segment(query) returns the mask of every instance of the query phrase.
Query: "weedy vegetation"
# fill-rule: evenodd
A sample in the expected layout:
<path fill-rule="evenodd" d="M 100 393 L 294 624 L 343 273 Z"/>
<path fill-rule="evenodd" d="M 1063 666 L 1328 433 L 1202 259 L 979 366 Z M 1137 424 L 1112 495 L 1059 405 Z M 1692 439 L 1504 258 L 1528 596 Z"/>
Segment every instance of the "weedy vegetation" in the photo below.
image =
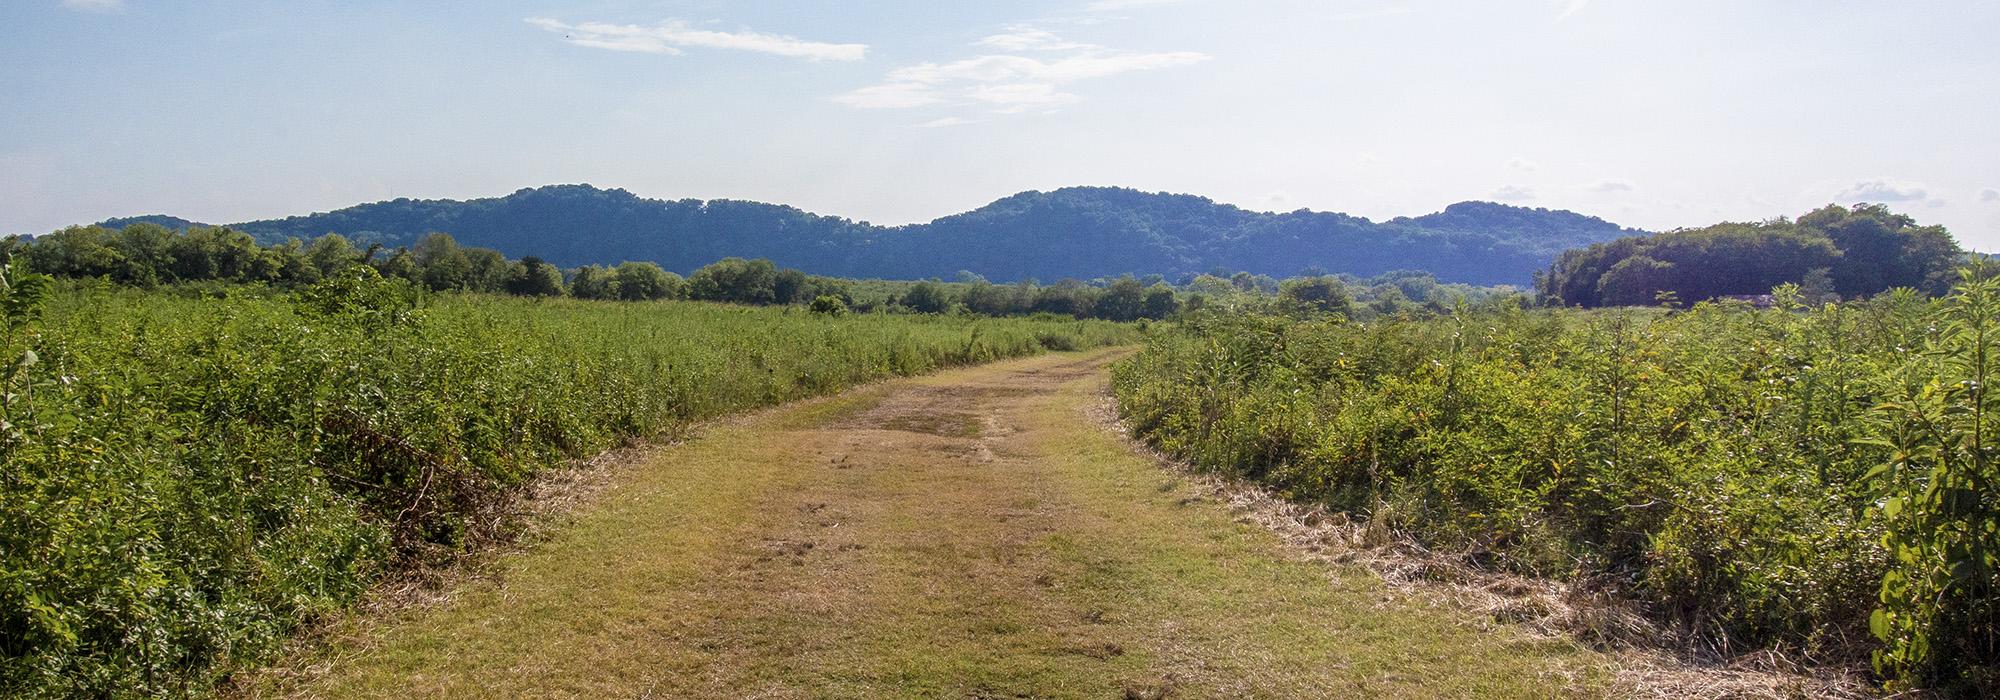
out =
<path fill-rule="evenodd" d="M 834 391 L 870 380 L 1064 348 L 1134 342 L 1135 326 L 1072 319 L 866 314 L 684 302 L 620 302 L 429 293 L 359 264 L 291 292 L 254 285 L 171 286 L 147 290 L 87 281 L 55 283 L 16 264 L 0 277 L 4 395 L 0 408 L 0 696 L 203 696 L 222 675 L 267 658 L 299 624 L 349 605 L 385 572 L 455 552 L 488 525 L 481 517 L 536 475 L 627 440 L 671 433 L 706 418 Z"/>
<path fill-rule="evenodd" d="M 1938 300 L 1904 289 L 1851 303 L 1803 304 L 1795 284 L 1778 287 L 1773 309 L 1705 302 L 1690 309 L 1527 309 L 1510 299 L 1437 317 L 1389 316 L 1359 324 L 1339 315 L 1197 314 L 1113 370 L 1120 411 L 1145 440 L 1202 468 L 1262 482 L 1290 497 L 1348 511 L 1488 566 L 1564 579 L 1640 601 L 1669 632 L 1723 656 L 1773 645 L 1825 663 L 1869 660 L 1891 690 L 1920 687 L 1973 696 L 2000 693 L 2000 471 L 1994 455 L 2000 416 L 1988 389 L 2000 350 L 2000 282 L 1972 271 Z"/>

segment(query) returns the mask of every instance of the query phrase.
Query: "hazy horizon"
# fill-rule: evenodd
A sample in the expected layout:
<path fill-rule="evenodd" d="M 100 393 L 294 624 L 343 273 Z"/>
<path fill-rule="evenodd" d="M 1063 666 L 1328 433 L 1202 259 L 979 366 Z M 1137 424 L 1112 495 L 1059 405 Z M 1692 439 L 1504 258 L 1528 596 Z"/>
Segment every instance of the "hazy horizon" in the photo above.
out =
<path fill-rule="evenodd" d="M 1572 211 L 1651 231 L 1799 214 L 1826 203 L 1879 202 L 1950 230 L 1970 248 L 2000 249 L 2000 136 L 1989 126 L 2000 113 L 2000 52 L 1981 34 L 2000 23 L 2000 7 L 1966 1 L 1924 6 L 1834 6 L 1800 1 L 1679 3 L 1668 8 L 1586 0 L 1523 0 L 1466 7 L 1440 2 L 1073 0 L 940 7 L 908 0 L 842 3 L 680 1 L 498 2 L 452 7 L 381 2 L 232 5 L 138 0 L 35 0 L 0 7 L 0 186 L 0 233 L 35 233 L 116 216 L 165 214 L 218 224 L 295 215 L 388 199 L 482 199 L 546 184 L 587 183 L 652 198 L 757 200 L 886 225 L 927 221 L 1025 190 L 1099 185 L 1191 194 L 1257 211 L 1324 210 L 1382 219 L 1421 215 L 1467 199 Z"/>

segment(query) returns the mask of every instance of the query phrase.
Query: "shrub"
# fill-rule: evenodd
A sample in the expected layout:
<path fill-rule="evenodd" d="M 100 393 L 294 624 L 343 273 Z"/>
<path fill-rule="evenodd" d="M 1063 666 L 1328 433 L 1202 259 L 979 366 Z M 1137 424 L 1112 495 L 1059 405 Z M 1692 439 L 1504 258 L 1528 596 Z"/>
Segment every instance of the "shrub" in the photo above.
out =
<path fill-rule="evenodd" d="M 841 298 L 830 295 L 820 295 L 813 300 L 809 307 L 810 312 L 819 315 L 837 317 L 846 315 L 849 310 L 847 305 Z"/>
<path fill-rule="evenodd" d="M 1143 439 L 1200 467 L 1261 481 L 1296 498 L 1386 519 L 1425 542 L 1495 566 L 1542 575 L 1620 581 L 1663 622 L 1724 648 L 1777 645 L 1848 657 L 1870 627 L 1884 642 L 1877 661 L 1886 677 L 1973 694 L 1994 693 L 2000 533 L 2000 475 L 1989 453 L 1998 422 L 1986 392 L 2000 335 L 2000 284 L 1971 274 L 1947 300 L 1930 300 L 1906 290 L 1865 301 L 1804 307 L 1794 289 L 1780 290 L 1778 310 L 1708 302 L 1674 313 L 1658 309 L 1525 311 L 1512 304 L 1425 320 L 1402 314 L 1360 324 L 1192 311 L 1178 332 L 1153 333 L 1145 351 L 1113 368 L 1120 409 Z"/>

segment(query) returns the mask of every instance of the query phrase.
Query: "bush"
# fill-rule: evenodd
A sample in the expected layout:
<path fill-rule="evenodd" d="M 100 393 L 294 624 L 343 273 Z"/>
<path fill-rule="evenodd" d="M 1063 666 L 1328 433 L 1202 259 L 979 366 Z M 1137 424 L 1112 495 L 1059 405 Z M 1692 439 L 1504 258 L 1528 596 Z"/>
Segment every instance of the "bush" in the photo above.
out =
<path fill-rule="evenodd" d="M 819 315 L 837 317 L 846 315 L 849 310 L 847 305 L 841 298 L 830 295 L 820 295 L 813 300 L 809 307 L 810 312 Z"/>
<path fill-rule="evenodd" d="M 1143 439 L 1202 468 L 1258 480 L 1297 498 L 1386 519 L 1427 543 L 1503 568 L 1549 576 L 1620 581 L 1663 622 L 1724 648 L 1778 645 L 1849 658 L 1870 627 L 1885 642 L 1877 661 L 1886 677 L 1973 694 L 1994 693 L 2000 536 L 2000 477 L 1987 444 L 2000 428 L 1986 391 L 2000 339 L 2000 286 L 1973 275 L 1944 301 L 1929 300 L 1907 290 L 1866 301 L 1800 309 L 1792 289 L 1779 290 L 1779 310 L 1703 302 L 1690 310 L 1524 311 L 1513 305 L 1425 320 L 1404 315 L 1363 323 L 1193 312 L 1178 332 L 1154 333 L 1145 351 L 1113 368 L 1120 409 Z"/>

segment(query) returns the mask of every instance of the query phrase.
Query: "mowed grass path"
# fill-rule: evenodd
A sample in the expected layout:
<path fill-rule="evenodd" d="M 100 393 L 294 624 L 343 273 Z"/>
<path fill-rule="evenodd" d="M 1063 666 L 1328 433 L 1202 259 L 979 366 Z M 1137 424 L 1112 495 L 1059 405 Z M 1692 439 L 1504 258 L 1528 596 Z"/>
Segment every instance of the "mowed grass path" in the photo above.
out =
<path fill-rule="evenodd" d="M 1268 531 L 1242 523 L 1089 419 L 1086 409 L 1100 400 L 1112 351 L 1047 356 L 883 384 L 717 424 L 692 442 L 659 450 L 549 540 L 498 562 L 499 576 L 463 584 L 449 602 L 355 625 L 291 668 L 314 672 L 267 676 L 254 694 L 318 697 L 1343 697 L 1542 697 L 1598 694 L 1605 675 L 1595 655 L 1393 592 L 1364 570 L 1336 568 L 1291 557 Z"/>

